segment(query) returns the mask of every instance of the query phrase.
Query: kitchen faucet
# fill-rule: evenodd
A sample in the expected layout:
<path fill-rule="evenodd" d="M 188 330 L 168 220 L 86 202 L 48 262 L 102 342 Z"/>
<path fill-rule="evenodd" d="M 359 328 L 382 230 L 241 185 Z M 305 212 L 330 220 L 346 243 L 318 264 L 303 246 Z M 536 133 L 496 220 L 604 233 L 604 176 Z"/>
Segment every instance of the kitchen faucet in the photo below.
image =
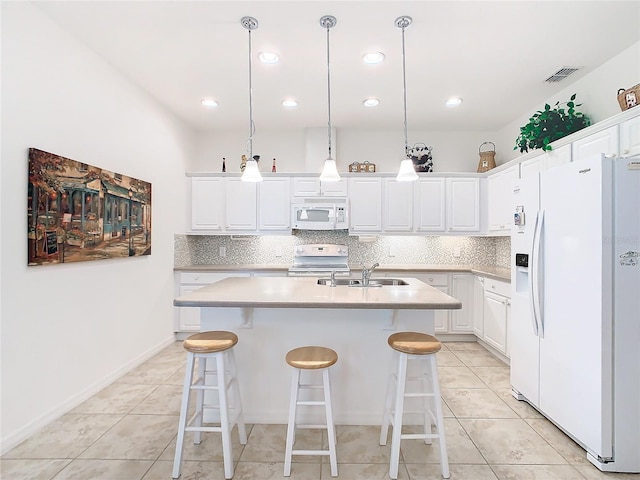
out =
<path fill-rule="evenodd" d="M 379 266 L 379 263 L 375 263 L 369 268 L 368 268 L 361 262 L 362 268 L 363 266 L 362 273 L 362 282 L 363 286 L 368 286 L 371 274 L 375 268 Z"/>

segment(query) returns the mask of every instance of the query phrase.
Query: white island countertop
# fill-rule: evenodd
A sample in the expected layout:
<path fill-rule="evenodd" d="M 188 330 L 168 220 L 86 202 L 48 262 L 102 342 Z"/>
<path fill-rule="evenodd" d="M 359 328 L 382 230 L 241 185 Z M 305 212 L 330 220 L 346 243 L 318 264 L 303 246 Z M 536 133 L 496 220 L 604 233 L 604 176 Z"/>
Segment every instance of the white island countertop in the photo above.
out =
<path fill-rule="evenodd" d="M 461 302 L 414 278 L 402 278 L 408 285 L 387 285 L 380 287 L 362 287 L 317 285 L 317 277 L 234 277 L 227 278 L 174 299 L 174 305 L 181 307 L 241 307 L 264 308 L 329 308 L 352 309 L 399 309 L 422 310 L 461 309 Z"/>

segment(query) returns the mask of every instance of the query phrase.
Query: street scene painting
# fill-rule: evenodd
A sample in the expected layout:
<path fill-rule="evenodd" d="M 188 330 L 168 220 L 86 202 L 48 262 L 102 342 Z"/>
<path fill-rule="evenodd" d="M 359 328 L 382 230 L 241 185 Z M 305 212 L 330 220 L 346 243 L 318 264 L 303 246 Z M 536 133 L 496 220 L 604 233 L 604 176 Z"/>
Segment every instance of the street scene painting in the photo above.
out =
<path fill-rule="evenodd" d="M 151 184 L 147 182 L 30 147 L 28 165 L 29 173 L 27 216 L 28 224 L 28 265 L 44 265 L 146 255 L 151 255 Z"/>

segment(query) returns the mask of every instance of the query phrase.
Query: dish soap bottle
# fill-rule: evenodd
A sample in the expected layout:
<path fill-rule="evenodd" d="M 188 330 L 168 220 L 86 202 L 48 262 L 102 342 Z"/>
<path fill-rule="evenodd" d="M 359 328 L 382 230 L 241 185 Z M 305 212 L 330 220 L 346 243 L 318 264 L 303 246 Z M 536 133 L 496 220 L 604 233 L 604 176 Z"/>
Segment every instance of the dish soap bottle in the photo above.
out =
<path fill-rule="evenodd" d="M 223 157 L 222 168 L 222 172 L 226 172 L 226 159 L 227 158 Z"/>

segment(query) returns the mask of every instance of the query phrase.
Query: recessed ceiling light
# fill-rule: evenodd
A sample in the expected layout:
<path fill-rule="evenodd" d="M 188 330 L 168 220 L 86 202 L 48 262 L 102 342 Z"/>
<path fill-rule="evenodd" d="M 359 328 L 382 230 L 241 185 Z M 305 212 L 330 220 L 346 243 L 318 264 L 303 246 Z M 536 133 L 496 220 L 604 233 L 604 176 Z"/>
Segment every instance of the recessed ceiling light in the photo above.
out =
<path fill-rule="evenodd" d="M 218 102 L 215 100 L 211 98 L 205 98 L 201 100 L 202 107 L 203 106 L 209 108 L 214 108 L 218 106 Z"/>
<path fill-rule="evenodd" d="M 363 55 L 363 61 L 368 64 L 376 64 L 381 62 L 384 60 L 385 56 L 383 53 L 379 52 L 370 52 Z"/>
<path fill-rule="evenodd" d="M 458 97 L 450 97 L 445 103 L 446 106 L 449 107 L 454 107 L 458 106 L 462 103 L 462 99 Z"/>
<path fill-rule="evenodd" d="M 276 53 L 272 52 L 260 52 L 258 55 L 259 60 L 263 62 L 263 63 L 272 64 L 276 63 L 279 61 L 279 57 Z"/>
<path fill-rule="evenodd" d="M 286 107 L 296 107 L 298 106 L 298 102 L 296 100 L 292 99 L 286 99 L 282 101 L 282 105 Z"/>
<path fill-rule="evenodd" d="M 363 101 L 363 105 L 366 107 L 375 107 L 379 105 L 379 99 L 375 98 L 368 98 Z"/>

